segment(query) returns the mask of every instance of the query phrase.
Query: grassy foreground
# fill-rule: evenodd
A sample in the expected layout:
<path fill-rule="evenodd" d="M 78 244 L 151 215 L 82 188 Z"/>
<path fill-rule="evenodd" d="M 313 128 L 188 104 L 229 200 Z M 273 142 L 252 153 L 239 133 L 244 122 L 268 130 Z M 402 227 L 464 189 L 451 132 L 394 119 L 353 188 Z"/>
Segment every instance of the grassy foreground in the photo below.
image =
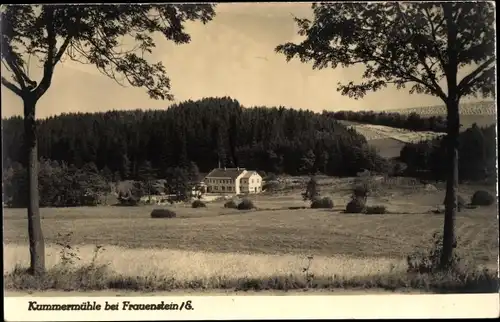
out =
<path fill-rule="evenodd" d="M 444 190 L 425 191 L 422 186 L 401 187 L 398 183 L 384 189 L 383 193 L 369 199 L 369 205 L 386 205 L 390 213 L 381 215 L 347 214 L 342 213 L 349 198 L 349 189 L 343 191 L 338 180 L 331 179 L 321 193 L 332 198 L 335 204 L 334 209 L 288 209 L 292 207 L 308 206 L 300 198 L 299 191 L 274 195 L 258 195 L 253 198 L 259 210 L 243 211 L 224 208 L 221 202 L 208 203 L 207 208 L 173 207 L 178 218 L 166 219 L 153 219 L 148 216 L 155 206 L 41 209 L 43 228 L 47 245 L 47 273 L 40 278 L 31 277 L 25 269 L 29 264 L 27 241 L 25 209 L 4 209 L 4 280 L 6 289 L 35 291 L 52 290 L 82 291 L 87 290 L 157 291 L 217 289 L 239 291 L 246 290 L 353 289 L 416 290 L 431 292 L 498 292 L 498 223 L 496 206 L 464 210 L 457 215 L 456 222 L 459 250 L 465 257 L 459 268 L 448 272 L 432 273 L 419 269 L 408 270 L 407 256 L 416 251 L 427 252 L 432 245 L 433 232 L 443 230 L 443 216 L 429 212 L 443 202 Z M 61 254 L 60 234 L 72 233 L 71 240 L 66 240 L 61 244 L 72 246 Z M 475 187 L 463 186 L 460 193 L 470 196 Z M 428 258 L 416 256 L 415 261 L 429 266 Z M 97 254 L 94 250 L 94 245 L 104 245 Z"/>
<path fill-rule="evenodd" d="M 52 290 L 78 291 L 114 290 L 140 291 L 144 292 L 177 290 L 181 289 L 202 290 L 218 289 L 237 291 L 320 289 L 381 289 L 393 291 L 415 290 L 442 293 L 481 293 L 498 291 L 498 281 L 496 272 L 467 267 L 463 270 L 443 273 L 429 273 L 407 272 L 407 264 L 401 260 L 378 258 L 355 259 L 343 256 L 302 258 L 292 255 L 255 255 L 193 252 L 149 249 L 123 249 L 111 246 L 102 248 L 100 253 L 89 245 L 73 250 L 80 258 L 74 265 L 64 261 L 59 249 L 53 245 L 47 248 L 48 270 L 44 276 L 35 278 L 27 273 L 27 247 L 23 245 L 4 245 L 4 262 L 18 264 L 4 267 L 4 275 L 5 289 L 37 291 Z"/>
<path fill-rule="evenodd" d="M 442 230 L 443 216 L 423 212 L 432 208 L 409 203 L 417 198 L 409 196 L 407 201 L 393 201 L 388 210 L 400 209 L 419 213 L 374 215 L 341 213 L 343 206 L 337 199 L 335 209 L 273 210 L 251 211 L 226 210 L 220 206 L 210 204 L 206 209 L 176 208 L 178 219 L 149 219 L 150 208 L 144 207 L 131 208 L 117 207 L 51 209 L 42 209 L 42 224 L 47 244 L 56 244 L 59 233 L 73 232 L 72 245 L 113 245 L 125 248 L 164 248 L 198 252 L 262 254 L 278 255 L 288 254 L 324 256 L 341 255 L 359 258 L 395 258 L 404 259 L 412 251 L 426 247 L 434 232 Z M 475 209 L 462 212 L 457 216 L 457 235 L 463 239 L 462 249 L 480 263 L 496 263 L 498 256 L 498 224 L 495 207 L 489 209 Z M 4 212 L 4 244 L 25 244 L 28 240 L 24 210 L 7 208 Z M 258 205 L 265 204 L 258 201 Z"/>

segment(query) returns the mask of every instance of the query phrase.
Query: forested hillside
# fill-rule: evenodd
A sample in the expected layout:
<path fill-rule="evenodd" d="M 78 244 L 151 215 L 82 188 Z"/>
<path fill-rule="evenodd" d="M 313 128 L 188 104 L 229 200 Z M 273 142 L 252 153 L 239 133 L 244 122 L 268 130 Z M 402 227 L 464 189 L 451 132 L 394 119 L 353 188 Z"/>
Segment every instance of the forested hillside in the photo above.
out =
<path fill-rule="evenodd" d="M 85 164 L 94 163 L 98 169 L 112 174 L 117 179 L 136 179 L 142 166 L 150 163 L 160 177 L 165 177 L 168 169 L 177 166 L 186 167 L 193 161 L 203 173 L 219 165 L 230 167 L 243 167 L 276 173 L 303 174 L 319 171 L 330 175 L 347 176 L 354 174 L 362 169 L 381 170 L 388 164 L 367 146 L 365 138 L 336 121 L 333 114 L 320 114 L 283 108 L 270 108 L 262 107 L 244 108 L 235 99 L 225 98 L 207 98 L 197 101 L 187 101 L 160 111 L 113 111 L 101 113 L 67 114 L 39 121 L 39 156 L 46 159 L 65 162 L 80 168 Z M 23 120 L 19 117 L 3 120 L 4 163 L 7 167 L 14 162 L 23 163 L 22 152 Z"/>

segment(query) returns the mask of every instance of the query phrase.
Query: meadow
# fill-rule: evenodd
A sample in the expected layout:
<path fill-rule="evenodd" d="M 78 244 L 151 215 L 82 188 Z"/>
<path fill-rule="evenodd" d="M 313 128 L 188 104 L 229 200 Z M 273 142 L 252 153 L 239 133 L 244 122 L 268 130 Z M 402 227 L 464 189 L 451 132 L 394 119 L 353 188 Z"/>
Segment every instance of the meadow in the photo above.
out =
<path fill-rule="evenodd" d="M 471 127 L 475 122 L 478 126 L 483 127 L 489 126 L 496 123 L 497 108 L 494 101 L 482 101 L 478 102 L 473 102 L 461 103 L 459 108 L 461 128 L 462 131 Z M 446 117 L 447 113 L 445 105 L 437 105 L 435 106 L 427 106 L 411 108 L 390 110 L 386 110 L 386 112 L 402 114 L 403 115 L 407 115 L 411 113 L 416 113 L 422 116 L 430 117 L 431 116 L 442 116 Z"/>
<path fill-rule="evenodd" d="M 313 280 L 317 287 L 357 287 L 380 288 L 422 286 L 421 276 L 409 282 L 404 278 L 407 266 L 406 256 L 414 251 L 429 249 L 433 232 L 442 230 L 444 216 L 431 212 L 442 203 L 444 193 L 439 186 L 437 191 L 426 191 L 422 185 L 387 185 L 368 200 L 369 204 L 386 205 L 390 213 L 381 215 L 349 214 L 342 213 L 349 198 L 349 190 L 342 180 L 325 178 L 321 183 L 322 194 L 332 197 L 335 204 L 334 209 L 289 209 L 309 206 L 300 197 L 300 179 L 289 178 L 291 189 L 270 195 L 263 194 L 252 197 L 258 209 L 245 211 L 224 208 L 222 201 L 209 203 L 206 208 L 193 209 L 186 205 L 168 206 L 177 212 L 177 218 L 150 219 L 150 213 L 156 206 L 123 207 L 111 206 L 103 207 L 41 209 L 42 223 L 47 245 L 47 265 L 50 270 L 61 263 L 59 234 L 71 233 L 71 240 L 65 241 L 78 249 L 79 265 L 92 262 L 98 266 L 105 265 L 114 274 L 115 282 L 89 288 L 136 288 L 140 289 L 211 288 L 281 289 L 306 287 Z M 467 209 L 459 213 L 457 220 L 457 234 L 460 238 L 459 251 L 478 264 L 496 271 L 498 254 L 498 224 L 495 205 L 487 208 Z M 10 276 L 6 283 L 7 287 L 17 288 L 29 282 L 13 274 L 20 266 L 28 266 L 27 225 L 24 209 L 4 209 L 4 276 Z M 93 260 L 95 245 L 102 245 L 104 249 L 97 259 Z M 462 187 L 461 194 L 469 196 L 476 187 Z M 40 289 L 54 288 L 49 284 L 39 285 Z M 65 287 L 70 288 L 75 282 L 73 278 Z"/>
<path fill-rule="evenodd" d="M 382 157 L 389 158 L 398 157 L 403 146 L 407 143 L 414 143 L 425 140 L 429 140 L 438 137 L 444 136 L 446 133 L 441 133 L 421 131 L 413 131 L 386 126 L 369 124 L 364 124 L 351 121 L 345 121 L 343 120 L 339 122 L 354 130 L 365 137 L 371 146 L 375 148 Z M 464 131 L 469 128 L 475 123 L 480 127 L 485 127 L 496 124 L 496 108 L 494 102 L 486 102 L 463 103 L 460 107 L 460 122 L 461 126 L 460 131 Z M 413 113 L 428 117 L 433 116 L 442 116 L 446 117 L 447 114 L 445 105 L 438 105 L 434 106 L 428 106 L 402 109 L 392 110 L 386 110 L 385 112 L 407 115 Z"/>

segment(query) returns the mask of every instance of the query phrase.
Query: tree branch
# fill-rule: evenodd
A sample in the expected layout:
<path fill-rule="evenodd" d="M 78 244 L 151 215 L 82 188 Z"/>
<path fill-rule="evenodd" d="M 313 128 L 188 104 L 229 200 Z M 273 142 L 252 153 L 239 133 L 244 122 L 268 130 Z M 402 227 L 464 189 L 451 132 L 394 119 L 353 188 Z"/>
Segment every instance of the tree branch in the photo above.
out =
<path fill-rule="evenodd" d="M 22 90 L 26 89 L 26 84 L 24 80 L 29 79 L 23 72 L 17 65 L 14 59 L 13 60 L 9 52 L 7 55 L 4 55 L 5 61 L 7 64 L 10 70 L 14 73 L 14 77 L 15 79 L 19 84 Z M 10 52 L 10 48 L 6 50 Z"/>
<path fill-rule="evenodd" d="M 443 70 L 445 69 L 445 65 L 444 60 L 439 49 L 437 45 L 437 36 L 436 36 L 438 28 L 441 26 L 444 21 L 444 17 L 441 21 L 437 26 L 434 26 L 431 15 L 427 8 L 425 6 L 424 11 L 426 16 L 427 16 L 431 30 L 431 34 L 434 46 L 435 52 L 436 50 L 436 55 L 440 63 Z"/>
<path fill-rule="evenodd" d="M 47 6 L 44 15 L 44 21 L 47 32 L 47 41 L 48 45 L 47 56 L 44 65 L 44 74 L 42 79 L 39 85 L 35 90 L 37 98 L 40 98 L 47 90 L 50 86 L 53 74 L 54 66 L 54 56 L 57 42 L 54 27 L 52 20 L 54 15 L 54 8 L 50 6 Z"/>
<path fill-rule="evenodd" d="M 13 92 L 17 95 L 21 97 L 22 95 L 22 90 L 19 88 L 14 84 L 10 82 L 4 77 L 2 75 L 1 79 L 1 83 L 7 88 Z"/>
<path fill-rule="evenodd" d="M 409 73 L 406 73 L 410 76 L 416 81 L 421 84 L 427 87 L 445 102 L 446 102 L 446 96 L 441 88 L 437 82 L 436 76 L 435 74 L 426 62 L 425 56 L 420 52 L 418 48 L 419 44 L 415 42 L 415 48 L 417 51 L 417 55 L 420 62 L 423 66 L 427 74 L 428 79 L 430 80 L 431 84 L 428 84 L 423 81 L 423 79 L 419 79 Z M 401 8 L 398 4 L 397 7 L 406 28 L 406 29 L 412 40 L 415 39 L 415 35 L 413 31 L 409 27 L 410 25 L 407 20 L 405 13 L 401 9 Z M 432 20 L 433 19 L 429 18 L 430 22 L 432 26 Z"/>
<path fill-rule="evenodd" d="M 476 80 L 477 80 L 477 76 L 486 69 L 489 65 L 495 61 L 495 57 L 493 56 L 487 60 L 483 63 L 476 69 L 461 80 L 458 86 L 459 92 L 461 94 L 464 92 L 467 87 L 471 87 Z"/>
<path fill-rule="evenodd" d="M 437 80 L 435 74 L 429 66 L 425 61 L 425 57 L 419 54 L 418 56 L 420 61 L 427 73 L 427 75 L 433 86 L 429 86 L 445 103 L 446 101 L 446 96 L 444 92 L 437 82 Z"/>
<path fill-rule="evenodd" d="M 54 59 L 52 66 L 54 67 L 60 60 L 62 56 L 65 52 L 69 45 L 73 37 L 71 36 L 67 36 L 67 37 L 59 49 L 59 50 L 55 56 Z"/>

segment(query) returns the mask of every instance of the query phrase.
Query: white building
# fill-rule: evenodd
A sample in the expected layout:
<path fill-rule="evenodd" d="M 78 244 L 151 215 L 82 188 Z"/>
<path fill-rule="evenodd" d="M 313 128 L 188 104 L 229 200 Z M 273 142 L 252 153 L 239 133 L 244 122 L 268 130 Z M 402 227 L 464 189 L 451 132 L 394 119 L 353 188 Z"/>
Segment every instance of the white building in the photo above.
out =
<path fill-rule="evenodd" d="M 243 168 L 217 168 L 213 170 L 205 177 L 204 181 L 207 187 L 207 193 L 227 194 L 231 194 L 258 193 L 262 191 L 262 177 L 255 171 L 250 171 Z"/>
<path fill-rule="evenodd" d="M 246 171 L 240 179 L 240 189 L 241 193 L 258 193 L 262 191 L 262 177 L 255 171 Z"/>

